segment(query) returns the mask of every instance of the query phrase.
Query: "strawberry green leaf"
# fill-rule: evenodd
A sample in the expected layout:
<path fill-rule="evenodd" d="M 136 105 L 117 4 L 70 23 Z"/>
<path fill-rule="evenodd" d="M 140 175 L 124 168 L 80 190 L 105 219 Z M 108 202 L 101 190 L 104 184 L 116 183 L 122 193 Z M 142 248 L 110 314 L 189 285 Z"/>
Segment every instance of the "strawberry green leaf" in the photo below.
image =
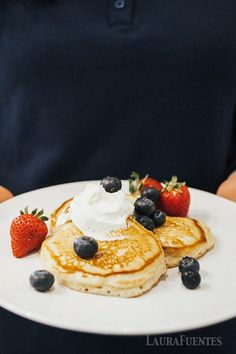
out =
<path fill-rule="evenodd" d="M 35 209 L 30 213 L 33 215 L 35 215 L 36 214 L 38 209 L 37 208 Z"/>
<path fill-rule="evenodd" d="M 48 221 L 49 219 L 49 218 L 45 216 L 41 216 L 39 219 L 43 221 Z"/>
<path fill-rule="evenodd" d="M 39 217 L 43 215 L 44 211 L 43 209 L 37 213 L 36 216 Z"/>

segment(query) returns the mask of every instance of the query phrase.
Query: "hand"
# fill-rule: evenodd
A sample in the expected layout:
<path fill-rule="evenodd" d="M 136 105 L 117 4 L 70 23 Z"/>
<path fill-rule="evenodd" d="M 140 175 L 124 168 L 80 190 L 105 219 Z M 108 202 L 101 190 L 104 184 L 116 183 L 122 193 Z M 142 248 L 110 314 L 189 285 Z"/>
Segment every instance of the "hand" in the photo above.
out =
<path fill-rule="evenodd" d="M 236 202 L 236 171 L 230 175 L 226 180 L 222 182 L 217 191 L 217 195 L 219 195 L 223 197 L 231 200 Z"/>
<path fill-rule="evenodd" d="M 13 194 L 7 189 L 2 186 L 0 186 L 0 203 L 13 197 Z"/>

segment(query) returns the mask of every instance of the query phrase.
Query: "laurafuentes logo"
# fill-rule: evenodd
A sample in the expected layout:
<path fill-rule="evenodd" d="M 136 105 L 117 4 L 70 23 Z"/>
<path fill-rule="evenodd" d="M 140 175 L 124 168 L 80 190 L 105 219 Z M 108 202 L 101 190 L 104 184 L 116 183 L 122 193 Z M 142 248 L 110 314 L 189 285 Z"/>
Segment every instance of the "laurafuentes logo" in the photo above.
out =
<path fill-rule="evenodd" d="M 177 336 L 162 336 L 164 337 L 158 336 L 147 336 L 146 346 L 150 346 L 222 346 L 222 337 L 202 337 L 192 336 L 181 335 Z"/>

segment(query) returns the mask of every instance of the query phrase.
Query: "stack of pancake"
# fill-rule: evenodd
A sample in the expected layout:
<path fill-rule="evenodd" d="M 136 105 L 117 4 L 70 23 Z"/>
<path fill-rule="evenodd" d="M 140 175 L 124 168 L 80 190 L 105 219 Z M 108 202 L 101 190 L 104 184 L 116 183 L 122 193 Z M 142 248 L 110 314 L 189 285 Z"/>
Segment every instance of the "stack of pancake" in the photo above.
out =
<path fill-rule="evenodd" d="M 147 230 L 132 217 L 127 218 L 127 228 L 112 232 L 110 240 L 98 241 L 98 253 L 90 259 L 82 259 L 75 254 L 73 248 L 74 240 L 84 234 L 69 220 L 58 226 L 58 219 L 68 212 L 71 200 L 67 200 L 51 216 L 51 234 L 42 244 L 40 255 L 44 267 L 55 275 L 59 282 L 75 290 L 105 295 L 125 297 L 132 297 L 140 295 L 152 288 L 166 272 L 167 267 L 175 267 L 183 257 L 188 256 L 198 258 L 214 245 L 214 241 L 211 232 L 207 226 L 201 222 L 190 218 L 167 217 L 166 222 L 163 226 L 157 228 L 152 232 Z M 113 239 L 116 235 L 121 237 Z"/>

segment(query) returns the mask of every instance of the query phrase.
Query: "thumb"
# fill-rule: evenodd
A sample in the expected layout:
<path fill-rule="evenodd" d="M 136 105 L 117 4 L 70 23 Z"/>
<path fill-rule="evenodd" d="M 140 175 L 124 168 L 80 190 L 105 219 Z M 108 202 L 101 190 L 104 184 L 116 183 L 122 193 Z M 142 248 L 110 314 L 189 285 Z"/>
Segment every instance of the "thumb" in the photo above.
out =
<path fill-rule="evenodd" d="M 2 186 L 0 186 L 0 203 L 13 197 L 13 195 L 9 190 Z"/>

